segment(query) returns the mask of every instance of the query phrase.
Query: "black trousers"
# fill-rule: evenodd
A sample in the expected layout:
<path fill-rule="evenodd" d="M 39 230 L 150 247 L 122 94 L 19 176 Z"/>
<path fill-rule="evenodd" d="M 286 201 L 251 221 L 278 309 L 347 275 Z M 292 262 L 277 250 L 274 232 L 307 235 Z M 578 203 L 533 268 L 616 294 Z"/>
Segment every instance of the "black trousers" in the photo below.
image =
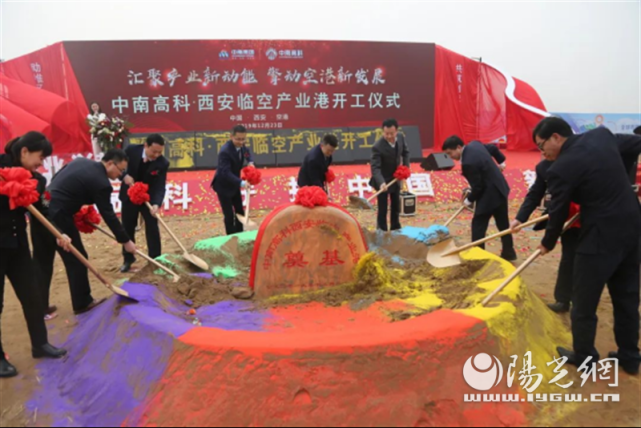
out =
<path fill-rule="evenodd" d="M 597 310 L 606 282 L 610 293 L 613 305 L 615 322 L 614 329 L 620 361 L 639 361 L 639 331 L 640 323 L 639 314 L 640 292 L 639 247 L 637 242 L 614 252 L 596 255 L 577 254 L 575 260 L 573 297 L 572 326 L 574 349 L 580 362 L 584 362 L 587 357 L 592 356 L 594 361 L 598 361 L 600 357 L 595 345 L 598 320 Z"/>
<path fill-rule="evenodd" d="M 224 220 L 226 232 L 227 235 L 231 235 L 243 232 L 244 230 L 243 224 L 237 219 L 236 214 L 245 215 L 245 213 L 242 201 L 242 193 L 239 191 L 230 198 L 217 192 L 218 197 L 224 216 Z"/>
<path fill-rule="evenodd" d="M 154 259 L 158 257 L 162 254 L 161 239 L 158 219 L 153 216 L 146 205 L 136 205 L 128 201 L 122 201 L 122 222 L 126 232 L 133 242 L 135 242 L 135 234 L 138 222 L 139 216 L 141 213 L 145 221 L 146 236 L 149 256 Z M 123 249 L 123 254 L 125 263 L 132 263 L 136 260 L 134 254 L 128 252 Z"/>
<path fill-rule="evenodd" d="M 492 212 L 487 214 L 475 214 L 472 223 L 472 242 L 476 241 L 486 237 L 490 221 L 493 216 L 497 227 L 500 232 L 510 228 L 507 198 L 501 205 Z M 515 255 L 513 238 L 512 234 L 502 237 L 502 256 L 506 257 Z M 485 244 L 479 246 L 485 250 Z"/>
<path fill-rule="evenodd" d="M 378 196 L 378 213 L 377 226 L 379 230 L 386 231 L 390 230 L 393 231 L 401 229 L 400 218 L 401 203 L 400 198 L 400 192 L 385 192 Z M 388 229 L 387 222 L 388 209 L 391 204 L 391 212 L 390 216 L 391 224 L 391 229 Z"/>
<path fill-rule="evenodd" d="M 561 236 L 562 246 L 562 253 L 555 290 L 555 298 L 557 303 L 570 304 L 572 300 L 572 295 L 574 280 L 574 268 L 575 258 L 580 236 L 580 228 L 570 228 Z"/>
<path fill-rule="evenodd" d="M 58 247 L 57 250 L 61 257 L 65 266 L 70 288 L 73 310 L 78 311 L 82 310 L 89 306 L 93 301 L 88 274 L 88 269 L 71 253 L 69 253 Z M 73 216 L 67 214 L 62 212 L 50 213 L 51 219 L 61 232 L 70 237 L 72 242 L 76 249 L 88 259 L 88 255 L 85 249 L 79 232 L 74 223 Z"/>
<path fill-rule="evenodd" d="M 36 219 L 32 218 L 30 224 L 34 266 L 35 270 L 36 280 L 41 288 L 41 294 L 45 310 L 50 307 L 50 291 L 53 274 L 55 257 L 57 249 L 57 244 L 56 239 L 52 233 L 47 230 L 45 226 Z"/>
<path fill-rule="evenodd" d="M 3 308 L 5 276 L 9 279 L 22 306 L 33 348 L 40 347 L 48 343 L 48 335 L 44 320 L 45 312 L 40 287 L 35 278 L 33 263 L 30 252 L 28 247 L 21 247 L 17 249 L 0 249 L 0 315 L 2 314 Z M 4 351 L 2 347 L 2 336 L 0 330 L 0 359 L 4 359 Z"/>

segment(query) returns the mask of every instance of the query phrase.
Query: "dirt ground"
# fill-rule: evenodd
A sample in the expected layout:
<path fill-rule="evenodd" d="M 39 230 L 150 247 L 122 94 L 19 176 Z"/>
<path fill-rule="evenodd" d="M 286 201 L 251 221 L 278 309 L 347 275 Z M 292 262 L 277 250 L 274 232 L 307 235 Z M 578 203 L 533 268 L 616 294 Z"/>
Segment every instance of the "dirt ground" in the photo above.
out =
<path fill-rule="evenodd" d="M 35 362 L 30 356 L 29 338 L 20 306 L 11 287 L 7 282 L 4 312 L 2 319 L 2 336 L 4 347 L 11 361 L 20 371 L 20 377 L 0 381 L 0 426 L 11 426 L 38 425 L 37 415 L 27 414 L 23 405 L 39 380 L 35 372 Z M 622 400 L 608 412 L 588 411 L 573 415 L 570 420 L 563 420 L 563 426 L 641 426 L 641 379 L 622 374 L 617 392 L 621 394 Z M 51 294 L 51 303 L 59 308 L 58 318 L 49 323 L 50 341 L 54 344 L 61 344 L 77 322 L 71 310 L 68 284 L 63 264 L 57 256 Z M 223 234 L 224 228 L 221 215 L 169 218 L 168 222 L 189 248 L 199 240 Z M 126 279 L 129 275 L 123 275 L 118 272 L 122 259 L 119 247 L 100 234 L 84 236 L 85 245 L 97 268 L 115 281 Z M 539 260 L 523 273 L 526 284 L 546 302 L 551 302 L 560 256 L 558 247 L 555 252 Z M 599 323 L 597 346 L 603 356 L 617 348 L 614 341 L 611 297 L 605 292 L 599 310 Z M 403 219 L 402 223 L 407 226 L 428 226 L 434 224 L 443 224 L 457 207 L 451 204 L 427 204 L 419 206 L 417 217 Z M 526 230 L 516 237 L 516 246 L 520 264 L 537 248 L 541 234 Z M 450 227 L 459 244 L 469 242 L 471 214 L 465 211 Z M 374 212 L 353 212 L 364 226 L 373 229 L 376 221 Z M 165 233 L 163 239 L 163 252 L 181 253 L 178 247 Z M 111 294 L 98 282 L 91 278 L 95 298 L 107 297 Z M 499 254 L 500 250 L 500 241 L 487 246 L 488 251 Z M 516 214 L 518 203 L 512 203 L 511 210 L 512 217 Z M 256 221 L 260 221 L 265 213 L 255 213 Z M 569 315 L 563 315 L 562 319 L 569 326 Z M 139 242 L 144 242 L 143 233 L 139 232 Z M 144 264 L 139 261 L 135 267 L 143 268 Z M 497 231 L 492 225 L 490 232 Z"/>

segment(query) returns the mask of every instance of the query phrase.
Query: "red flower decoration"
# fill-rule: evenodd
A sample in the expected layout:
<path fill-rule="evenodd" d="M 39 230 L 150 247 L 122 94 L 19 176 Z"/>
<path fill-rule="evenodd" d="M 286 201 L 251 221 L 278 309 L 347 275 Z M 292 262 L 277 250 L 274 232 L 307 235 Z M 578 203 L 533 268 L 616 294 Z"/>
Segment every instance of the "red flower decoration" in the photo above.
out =
<path fill-rule="evenodd" d="M 21 167 L 0 169 L 0 176 L 4 180 L 0 180 L 0 194 L 7 196 L 9 199 L 10 210 L 14 210 L 19 207 L 26 207 L 36 202 L 40 199 L 40 195 L 37 190 L 37 181 L 33 178 L 33 174 L 27 170 Z"/>
<path fill-rule="evenodd" d="M 150 197 L 148 193 L 149 189 L 149 185 L 139 182 L 133 185 L 128 191 L 128 195 L 132 203 L 136 205 L 142 205 L 150 201 Z"/>
<path fill-rule="evenodd" d="M 159 173 L 159 171 L 157 170 L 152 172 L 151 173 L 152 176 L 157 176 Z"/>
<path fill-rule="evenodd" d="M 96 230 L 93 224 L 99 224 L 101 221 L 101 217 L 93 205 L 89 205 L 82 207 L 80 211 L 74 215 L 74 222 L 76 227 L 81 233 L 90 234 Z"/>
<path fill-rule="evenodd" d="M 399 166 L 394 174 L 394 178 L 395 178 L 400 181 L 405 180 L 406 180 L 411 177 L 411 172 L 409 168 L 405 166 L 401 165 L 403 166 Z"/>
<path fill-rule="evenodd" d="M 331 183 L 335 181 L 336 177 L 336 176 L 332 169 L 328 169 L 327 173 L 326 174 L 326 181 L 327 183 Z"/>
<path fill-rule="evenodd" d="M 45 200 L 47 201 L 51 201 L 51 195 L 49 191 L 45 191 L 43 195 Z"/>
<path fill-rule="evenodd" d="M 295 204 L 303 206 L 311 209 L 317 206 L 327 206 L 329 203 L 327 194 L 320 187 L 314 186 L 307 186 L 300 188 L 296 196 Z"/>
<path fill-rule="evenodd" d="M 251 185 L 258 185 L 262 180 L 262 175 L 259 170 L 252 166 L 248 166 L 243 169 L 241 174 L 242 180 L 247 181 Z"/>

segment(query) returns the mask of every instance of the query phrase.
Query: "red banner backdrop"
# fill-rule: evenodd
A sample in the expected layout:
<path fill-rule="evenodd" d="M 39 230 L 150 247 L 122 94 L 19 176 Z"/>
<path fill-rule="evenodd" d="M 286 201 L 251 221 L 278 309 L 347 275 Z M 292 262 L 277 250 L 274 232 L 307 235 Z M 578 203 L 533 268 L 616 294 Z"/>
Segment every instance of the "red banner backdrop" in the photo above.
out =
<path fill-rule="evenodd" d="M 530 134 L 545 108 L 539 96 L 529 85 L 490 66 L 464 57 L 434 44 L 406 43 L 294 41 L 184 41 L 63 42 L 1 64 L 0 68 L 7 77 L 58 95 L 74 104 L 82 117 L 88 112 L 87 102 L 98 102 L 109 115 L 123 115 L 135 124 L 134 133 L 160 132 L 165 133 L 226 131 L 240 122 L 252 130 L 276 132 L 280 130 L 376 127 L 386 117 L 396 117 L 403 126 L 418 126 L 422 149 L 439 148 L 445 138 L 456 133 L 466 140 L 506 143 L 509 150 L 533 150 Z M 58 153 L 83 153 L 90 144 L 85 129 L 73 151 L 54 141 Z M 3 129 L 9 129 L 14 117 L 6 117 L 0 121 Z"/>

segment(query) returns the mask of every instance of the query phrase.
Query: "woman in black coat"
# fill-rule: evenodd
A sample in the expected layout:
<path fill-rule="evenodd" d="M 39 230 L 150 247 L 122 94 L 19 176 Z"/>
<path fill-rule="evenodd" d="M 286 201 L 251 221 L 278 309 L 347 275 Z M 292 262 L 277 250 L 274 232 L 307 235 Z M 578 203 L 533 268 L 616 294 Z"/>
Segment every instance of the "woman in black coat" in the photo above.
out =
<path fill-rule="evenodd" d="M 54 347 L 48 343 L 48 336 L 44 318 L 45 314 L 44 301 L 41 295 L 41 287 L 37 282 L 27 236 L 26 211 L 23 207 L 11 210 L 8 197 L 0 194 L 0 315 L 2 312 L 5 277 L 9 279 L 22 306 L 31 340 L 33 358 L 61 358 L 66 355 L 66 351 Z M 52 154 L 52 146 L 45 136 L 36 132 L 31 132 L 9 142 L 5 148 L 5 154 L 0 156 L 0 168 L 22 167 L 33 173 L 41 166 L 45 158 Z M 17 376 L 17 370 L 6 359 L 2 344 L 0 328 L 0 378 Z M 60 246 L 67 247 L 69 242 L 59 242 Z"/>

